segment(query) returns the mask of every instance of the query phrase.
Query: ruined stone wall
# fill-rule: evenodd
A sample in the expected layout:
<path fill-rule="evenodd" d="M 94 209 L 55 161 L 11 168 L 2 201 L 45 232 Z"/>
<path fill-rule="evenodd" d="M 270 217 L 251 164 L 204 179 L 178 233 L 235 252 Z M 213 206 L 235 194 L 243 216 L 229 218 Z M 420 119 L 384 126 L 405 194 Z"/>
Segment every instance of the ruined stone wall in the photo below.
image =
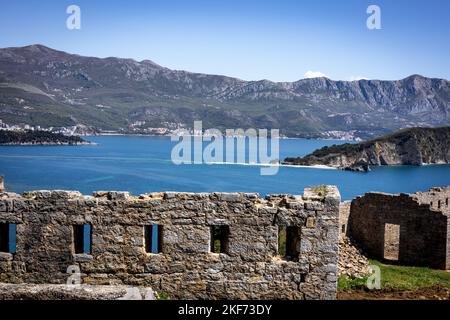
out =
<path fill-rule="evenodd" d="M 445 198 L 449 189 L 445 189 L 434 189 L 428 193 L 423 193 L 411 195 L 406 194 L 394 195 L 379 193 L 369 193 L 352 201 L 348 225 L 348 234 L 367 252 L 370 257 L 397 261 L 401 264 L 419 266 L 426 266 L 443 269 L 450 269 L 449 253 L 449 217 L 445 210 L 438 210 L 436 206 L 430 207 L 430 201 Z"/>
<path fill-rule="evenodd" d="M 340 234 L 340 240 L 344 239 L 347 235 L 348 225 L 348 220 L 350 215 L 351 201 L 345 201 L 340 204 L 339 214 Z"/>
<path fill-rule="evenodd" d="M 3 192 L 5 190 L 4 183 L 4 177 L 2 176 L 0 176 L 0 192 Z"/>
<path fill-rule="evenodd" d="M 413 195 L 420 203 L 425 204 L 429 204 L 432 209 L 443 213 L 448 217 L 450 217 L 450 187 L 439 187 L 433 188 L 427 192 L 419 192 Z M 450 269 L 450 219 L 447 219 L 447 250 L 446 265 L 446 269 Z"/>
<path fill-rule="evenodd" d="M 450 215 L 450 187 L 441 188 L 439 187 L 437 188 L 433 188 L 427 192 L 419 192 L 412 195 L 419 203 L 424 204 L 429 204 L 431 208 L 436 210 L 441 211 L 447 215 Z"/>
<path fill-rule="evenodd" d="M 37 191 L 21 195 L 0 193 L 0 223 L 16 223 L 17 234 L 16 254 L 0 253 L 0 282 L 19 283 L 65 283 L 68 276 L 66 272 L 68 266 L 79 265 L 84 284 L 120 284 L 151 287 L 173 298 L 214 299 L 334 299 L 336 294 L 339 227 L 338 220 L 340 196 L 336 187 L 328 187 L 324 196 L 307 189 L 303 196 L 279 195 L 259 199 L 258 194 L 228 193 L 159 193 L 133 197 L 126 193 L 108 192 L 99 192 L 91 196 L 84 196 L 77 192 L 57 191 Z M 298 256 L 290 262 L 278 256 L 278 226 L 299 226 Z M 92 254 L 74 254 L 73 225 L 89 223 L 92 227 Z M 228 252 L 218 254 L 210 252 L 210 227 L 216 225 L 229 225 Z M 162 253 L 156 254 L 145 253 L 144 225 L 162 224 Z"/>

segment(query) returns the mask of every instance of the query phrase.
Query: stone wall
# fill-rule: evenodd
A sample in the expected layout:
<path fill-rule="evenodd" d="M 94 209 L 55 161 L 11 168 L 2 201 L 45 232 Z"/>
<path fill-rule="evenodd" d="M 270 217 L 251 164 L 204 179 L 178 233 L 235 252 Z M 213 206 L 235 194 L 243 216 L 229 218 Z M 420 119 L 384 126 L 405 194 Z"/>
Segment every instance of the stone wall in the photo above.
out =
<path fill-rule="evenodd" d="M 395 195 L 380 193 L 369 193 L 352 201 L 348 223 L 348 235 L 358 243 L 371 258 L 394 261 L 401 264 L 417 266 L 425 266 L 442 269 L 450 269 L 450 224 L 448 199 L 450 195 L 450 187 L 445 188 L 434 188 L 429 191 L 410 195 L 406 194 Z"/>
<path fill-rule="evenodd" d="M 4 177 L 2 176 L 0 176 L 0 192 L 3 192 L 5 190 L 4 183 Z"/>
<path fill-rule="evenodd" d="M 233 193 L 156 193 L 133 197 L 127 193 L 113 192 L 98 192 L 91 196 L 84 196 L 77 192 L 59 191 L 41 191 L 29 192 L 21 195 L 0 193 L 0 223 L 15 223 L 17 232 L 16 254 L 0 253 L 0 282 L 15 283 L 65 283 L 68 276 L 66 270 L 70 265 L 80 266 L 84 285 L 119 284 L 150 287 L 173 298 L 206 299 L 334 299 L 336 294 L 339 227 L 339 208 L 340 196 L 336 187 L 327 187 L 327 192 L 318 194 L 307 188 L 303 196 L 275 195 L 260 199 L 257 194 Z M 298 255 L 290 261 L 278 256 L 278 234 L 279 226 L 299 227 Z M 92 254 L 75 254 L 73 225 L 90 224 L 92 229 Z M 162 226 L 162 253 L 156 254 L 147 253 L 145 249 L 144 225 L 158 224 Z M 218 254 L 210 252 L 211 226 L 226 225 L 229 229 L 227 252 Z"/>
<path fill-rule="evenodd" d="M 348 220 L 350 215 L 351 201 L 345 201 L 340 204 L 339 214 L 340 234 L 340 240 L 344 239 L 347 235 L 348 225 Z"/>
<path fill-rule="evenodd" d="M 448 216 L 450 215 L 450 187 L 442 188 L 433 188 L 427 192 L 417 192 L 412 196 L 421 204 L 429 205 L 433 209 L 442 212 Z"/>

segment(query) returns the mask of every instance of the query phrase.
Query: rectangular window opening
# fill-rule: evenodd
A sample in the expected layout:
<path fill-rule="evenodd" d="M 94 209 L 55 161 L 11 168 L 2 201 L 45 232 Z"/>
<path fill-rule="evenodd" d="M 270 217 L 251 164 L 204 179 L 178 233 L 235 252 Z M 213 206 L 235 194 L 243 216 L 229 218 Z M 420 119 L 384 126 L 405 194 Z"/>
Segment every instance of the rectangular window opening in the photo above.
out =
<path fill-rule="evenodd" d="M 92 229 L 90 224 L 85 224 L 81 225 L 74 225 L 73 228 L 73 233 L 74 239 L 73 237 L 74 248 L 75 254 L 91 254 L 92 248 L 91 249 L 92 235 Z"/>
<path fill-rule="evenodd" d="M 222 225 L 220 226 L 211 226 L 211 252 L 214 253 L 227 253 L 228 251 L 229 233 L 229 226 Z"/>
<path fill-rule="evenodd" d="M 297 261 L 299 255 L 301 228 L 294 226 L 279 226 L 278 233 L 278 254 L 287 260 L 293 261 Z"/>
<path fill-rule="evenodd" d="M 156 224 L 152 224 L 154 225 L 148 225 L 144 227 L 145 241 L 145 249 L 147 253 L 151 253 L 156 254 L 162 253 L 163 226 Z"/>
<path fill-rule="evenodd" d="M 16 253 L 16 224 L 8 223 L 0 223 L 0 252 L 11 253 L 13 254 Z"/>
<path fill-rule="evenodd" d="M 385 224 L 384 241 L 384 259 L 392 261 L 398 261 L 399 257 L 400 232 L 400 225 L 396 224 L 392 224 L 387 223 Z"/>

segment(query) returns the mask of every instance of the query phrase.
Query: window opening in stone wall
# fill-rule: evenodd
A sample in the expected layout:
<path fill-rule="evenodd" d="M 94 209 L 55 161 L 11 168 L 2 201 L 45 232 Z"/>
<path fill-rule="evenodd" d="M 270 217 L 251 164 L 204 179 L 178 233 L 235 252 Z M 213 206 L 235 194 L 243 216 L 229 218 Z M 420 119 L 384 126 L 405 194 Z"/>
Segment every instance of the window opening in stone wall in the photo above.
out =
<path fill-rule="evenodd" d="M 384 241 L 384 259 L 394 261 L 398 261 L 399 257 L 400 239 L 400 225 L 396 224 L 391 224 L 385 224 Z"/>
<path fill-rule="evenodd" d="M 147 253 L 157 254 L 162 253 L 162 242 L 163 228 L 162 226 L 157 224 L 152 224 L 154 225 L 148 225 L 144 227 L 145 239 L 145 249 Z"/>
<path fill-rule="evenodd" d="M 228 249 L 229 235 L 229 226 L 222 225 L 220 226 L 211 226 L 211 247 L 210 249 L 212 253 L 227 253 Z"/>
<path fill-rule="evenodd" d="M 279 226 L 278 233 L 278 254 L 287 260 L 291 260 L 295 261 L 298 260 L 300 241 L 301 230 L 300 227 L 286 226 Z"/>
<path fill-rule="evenodd" d="M 74 243 L 74 248 L 75 254 L 91 254 L 91 249 L 92 229 L 90 224 L 85 224 L 81 225 L 74 225 L 73 227 Z"/>
<path fill-rule="evenodd" d="M 0 252 L 11 253 L 16 253 L 16 224 L 6 223 L 0 223 Z"/>
<path fill-rule="evenodd" d="M 442 208 L 441 207 L 441 200 L 438 200 L 438 209 Z"/>

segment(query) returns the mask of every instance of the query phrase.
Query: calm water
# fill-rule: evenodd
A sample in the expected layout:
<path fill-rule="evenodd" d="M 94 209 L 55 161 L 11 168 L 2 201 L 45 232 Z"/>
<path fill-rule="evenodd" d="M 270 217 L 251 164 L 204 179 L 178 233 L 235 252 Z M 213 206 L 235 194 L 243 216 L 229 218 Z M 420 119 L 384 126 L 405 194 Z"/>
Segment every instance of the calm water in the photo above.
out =
<path fill-rule="evenodd" d="M 173 144 L 167 137 L 102 136 L 86 138 L 99 144 L 94 146 L 21 147 L 0 147 L 0 174 L 5 176 L 7 190 L 20 193 L 26 191 L 40 189 L 55 189 L 78 190 L 88 195 L 96 190 L 114 190 L 129 191 L 136 194 L 158 191 L 186 191 L 193 192 L 232 191 L 255 192 L 262 194 L 284 193 L 301 194 L 305 187 L 321 184 L 338 185 L 343 199 L 349 199 L 369 191 L 382 191 L 391 193 L 424 191 L 433 186 L 450 185 L 450 166 L 400 167 L 391 167 L 375 168 L 370 173 L 357 173 L 335 170 L 281 167 L 277 175 L 271 176 L 260 176 L 260 167 L 232 165 L 174 165 L 169 158 Z M 304 155 L 320 147 L 343 142 L 294 139 L 280 141 L 280 157 Z"/>

